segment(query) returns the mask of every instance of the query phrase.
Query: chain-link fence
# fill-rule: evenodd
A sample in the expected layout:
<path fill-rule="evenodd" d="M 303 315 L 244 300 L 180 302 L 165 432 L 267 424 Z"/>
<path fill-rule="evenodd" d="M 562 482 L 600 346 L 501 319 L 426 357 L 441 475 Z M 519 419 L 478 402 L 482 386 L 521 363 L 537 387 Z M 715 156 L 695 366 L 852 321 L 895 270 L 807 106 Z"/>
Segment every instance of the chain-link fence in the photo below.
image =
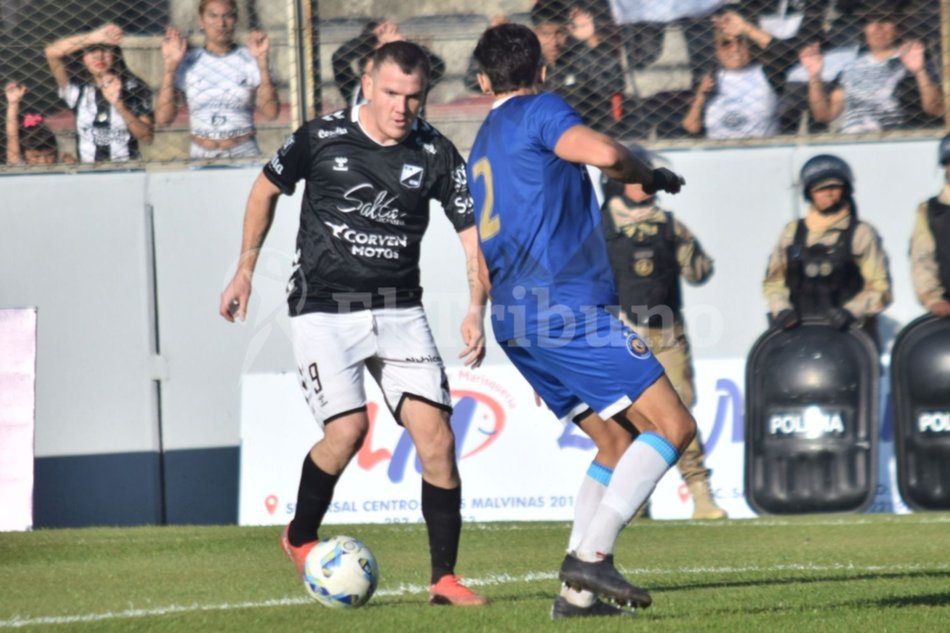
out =
<path fill-rule="evenodd" d="M 184 160 L 219 161 L 246 159 L 271 152 L 292 129 L 295 113 L 291 100 L 296 59 L 289 28 L 296 23 L 296 3 L 263 3 L 247 0 L 0 0 L 0 79 L 3 83 L 5 124 L 2 142 L 7 163 L 46 163 L 57 157 L 60 162 L 81 164 L 135 161 L 136 165 Z"/>
<path fill-rule="evenodd" d="M 852 138 L 938 135 L 944 127 L 948 72 L 946 0 L 503 0 L 401 3 L 383 0 L 257 2 L 253 0 L 0 0 L 0 79 L 5 87 L 5 148 L 13 134 L 17 153 L 6 152 L 7 163 L 49 161 L 51 137 L 62 159 L 108 163 L 142 159 L 136 165 L 183 161 L 224 162 L 258 160 L 272 152 L 302 119 L 358 101 L 361 64 L 379 43 L 402 37 L 427 47 L 434 65 L 426 116 L 464 150 L 468 147 L 491 101 L 479 91 L 470 54 L 488 24 L 506 20 L 527 24 L 538 34 L 548 70 L 546 88 L 564 96 L 592 126 L 626 140 L 646 140 L 661 145 L 775 142 L 793 136 L 799 142 L 840 134 Z"/>

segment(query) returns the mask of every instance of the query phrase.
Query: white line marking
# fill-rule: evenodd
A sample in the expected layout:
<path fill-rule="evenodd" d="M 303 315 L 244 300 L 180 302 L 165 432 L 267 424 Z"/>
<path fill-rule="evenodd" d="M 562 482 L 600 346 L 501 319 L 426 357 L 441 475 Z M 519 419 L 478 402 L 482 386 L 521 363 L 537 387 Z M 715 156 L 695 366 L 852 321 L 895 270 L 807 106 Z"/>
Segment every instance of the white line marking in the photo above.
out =
<path fill-rule="evenodd" d="M 937 525 L 950 523 L 950 515 L 932 516 L 924 514 L 891 515 L 887 518 L 865 518 L 859 519 L 851 518 L 833 519 L 823 518 L 811 520 L 789 520 L 778 518 L 759 518 L 720 520 L 650 520 L 646 521 L 636 520 L 631 524 L 632 529 L 666 528 L 688 528 L 700 526 L 704 529 L 714 527 L 723 529 L 738 528 L 763 528 L 811 526 L 828 527 L 841 527 L 871 525 Z M 570 522 L 557 522 L 542 524 L 527 522 L 523 524 L 509 524 L 466 522 L 464 529 L 469 530 L 493 532 L 503 532 L 527 530 L 570 530 Z"/>
<path fill-rule="evenodd" d="M 281 598 L 251 602 L 208 604 L 171 605 L 149 609 L 130 609 L 122 611 L 59 616 L 15 617 L 8 620 L 0 620 L 0 628 L 18 628 L 26 626 L 68 624 L 162 616 L 183 613 L 295 606 L 312 603 L 310 598 L 303 596 Z M 630 575 L 645 574 L 653 575 L 692 574 L 702 575 L 713 574 L 731 574 L 757 572 L 824 572 L 837 571 L 860 572 L 944 571 L 950 570 L 950 564 L 929 564 L 911 563 L 883 565 L 859 565 L 852 563 L 821 565 L 809 563 L 793 563 L 765 566 L 755 565 L 732 567 L 621 568 L 624 573 Z M 496 574 L 481 578 L 466 578 L 465 583 L 471 586 L 490 586 L 517 583 L 557 580 L 557 572 L 530 572 L 520 575 Z M 412 584 L 402 584 L 377 591 L 375 595 L 383 597 L 418 594 L 427 592 L 427 586 Z"/>

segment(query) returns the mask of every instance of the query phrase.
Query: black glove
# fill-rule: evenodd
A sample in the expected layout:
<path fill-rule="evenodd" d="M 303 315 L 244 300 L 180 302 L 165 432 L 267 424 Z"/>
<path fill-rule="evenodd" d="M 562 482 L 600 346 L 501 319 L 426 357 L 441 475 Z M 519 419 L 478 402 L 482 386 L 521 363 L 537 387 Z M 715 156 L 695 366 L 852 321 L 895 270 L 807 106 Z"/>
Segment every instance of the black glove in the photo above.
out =
<path fill-rule="evenodd" d="M 681 176 L 668 169 L 660 167 L 653 170 L 651 182 L 643 184 L 643 191 L 648 194 L 654 194 L 661 190 L 670 193 L 675 194 L 679 192 L 686 181 Z"/>
<path fill-rule="evenodd" d="M 791 308 L 782 310 L 772 318 L 772 326 L 778 328 L 786 330 L 793 328 L 799 325 L 800 321 L 797 312 Z"/>
<path fill-rule="evenodd" d="M 847 309 L 841 308 L 832 308 L 827 315 L 828 324 L 832 327 L 839 330 L 845 330 L 855 321 L 855 317 Z"/>

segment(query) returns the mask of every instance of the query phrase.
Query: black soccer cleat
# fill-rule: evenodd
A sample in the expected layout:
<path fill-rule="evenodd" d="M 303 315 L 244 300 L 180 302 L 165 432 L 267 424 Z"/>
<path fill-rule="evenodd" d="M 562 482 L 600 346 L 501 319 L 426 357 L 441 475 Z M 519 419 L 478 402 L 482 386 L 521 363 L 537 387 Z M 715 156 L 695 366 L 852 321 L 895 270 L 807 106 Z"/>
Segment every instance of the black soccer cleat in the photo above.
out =
<path fill-rule="evenodd" d="M 551 611 L 550 616 L 552 620 L 556 620 L 564 618 L 589 617 L 633 616 L 634 612 L 626 610 L 603 602 L 597 598 L 590 606 L 584 607 L 574 605 L 569 602 L 562 596 L 558 596 L 554 602 Z"/>
<path fill-rule="evenodd" d="M 559 574 L 560 580 L 575 590 L 588 590 L 598 595 L 611 599 L 619 604 L 643 608 L 649 607 L 652 602 L 650 594 L 645 590 L 630 584 L 615 568 L 613 562 L 613 555 L 607 555 L 602 560 L 595 562 L 586 562 L 569 553 L 564 559 Z"/>

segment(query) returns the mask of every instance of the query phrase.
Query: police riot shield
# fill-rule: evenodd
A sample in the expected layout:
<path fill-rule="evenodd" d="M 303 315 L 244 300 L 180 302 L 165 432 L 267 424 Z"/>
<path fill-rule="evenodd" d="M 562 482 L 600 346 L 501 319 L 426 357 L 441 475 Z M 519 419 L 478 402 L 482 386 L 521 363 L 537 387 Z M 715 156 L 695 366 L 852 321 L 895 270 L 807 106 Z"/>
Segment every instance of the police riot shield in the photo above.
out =
<path fill-rule="evenodd" d="M 746 365 L 745 492 L 749 505 L 759 514 L 786 514 L 861 511 L 871 503 L 876 492 L 877 466 L 879 368 L 877 351 L 871 338 L 863 331 L 853 330 L 843 332 L 818 322 L 808 321 L 790 330 L 772 329 L 761 335 L 752 348 Z"/>
<path fill-rule="evenodd" d="M 950 320 L 927 315 L 908 324 L 897 336 L 891 355 L 891 390 L 894 409 L 894 427 L 899 491 L 907 505 L 916 510 L 950 510 Z"/>

